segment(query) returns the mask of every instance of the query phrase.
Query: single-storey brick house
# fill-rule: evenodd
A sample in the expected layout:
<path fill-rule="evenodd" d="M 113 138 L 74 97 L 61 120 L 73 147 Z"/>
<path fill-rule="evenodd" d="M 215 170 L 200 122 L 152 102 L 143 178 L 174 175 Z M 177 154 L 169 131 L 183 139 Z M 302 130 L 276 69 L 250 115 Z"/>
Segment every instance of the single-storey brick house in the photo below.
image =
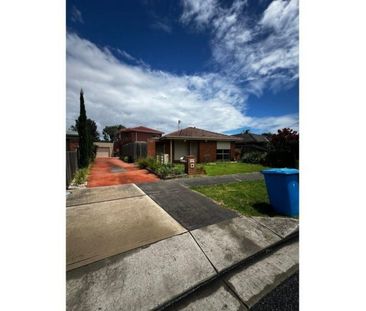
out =
<path fill-rule="evenodd" d="M 151 138 L 148 143 L 148 154 L 151 155 L 150 148 L 155 148 L 155 154 L 169 154 L 169 162 L 179 162 L 180 158 L 187 155 L 191 155 L 195 156 L 197 162 L 204 162 L 227 161 L 234 160 L 235 144 L 238 138 L 231 136 L 204 130 L 194 127 L 189 127 L 164 135 L 159 139 L 152 140 Z"/>
<path fill-rule="evenodd" d="M 154 139 L 158 139 L 162 136 L 163 132 L 153 129 L 142 126 L 131 128 L 126 128 L 119 130 L 117 137 L 116 148 L 121 158 L 128 157 L 129 161 L 135 161 L 141 157 L 151 156 L 152 155 L 147 153 L 147 149 L 148 140 Z"/>
<path fill-rule="evenodd" d="M 119 145 L 123 145 L 134 142 L 140 142 L 142 141 L 147 142 L 148 139 L 154 137 L 161 137 L 163 133 L 163 132 L 153 129 L 142 126 L 137 126 L 139 127 L 121 129 L 118 134 L 117 139 Z"/>

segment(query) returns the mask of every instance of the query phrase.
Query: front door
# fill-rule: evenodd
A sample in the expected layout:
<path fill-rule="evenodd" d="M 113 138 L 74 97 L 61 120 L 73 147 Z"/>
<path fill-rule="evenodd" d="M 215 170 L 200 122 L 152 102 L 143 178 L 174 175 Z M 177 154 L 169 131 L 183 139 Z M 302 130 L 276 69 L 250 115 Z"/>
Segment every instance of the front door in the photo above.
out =
<path fill-rule="evenodd" d="M 198 159 L 198 142 L 191 141 L 189 145 L 189 155 L 191 155 L 195 156 L 196 162 Z"/>

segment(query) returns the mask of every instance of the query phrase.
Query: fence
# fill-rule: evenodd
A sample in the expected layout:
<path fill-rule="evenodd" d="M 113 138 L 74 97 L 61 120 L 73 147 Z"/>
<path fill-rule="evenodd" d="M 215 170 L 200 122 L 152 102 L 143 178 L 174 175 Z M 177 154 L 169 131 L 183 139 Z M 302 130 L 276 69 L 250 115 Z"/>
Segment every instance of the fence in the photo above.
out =
<path fill-rule="evenodd" d="M 120 155 L 122 158 L 127 157 L 129 162 L 133 162 L 140 158 L 143 158 L 147 156 L 147 143 L 145 142 L 133 142 L 135 143 L 130 143 L 123 145 L 120 149 Z"/>
<path fill-rule="evenodd" d="M 75 173 L 78 169 L 78 160 L 77 151 L 66 151 L 66 188 L 68 188 L 72 180 Z"/>

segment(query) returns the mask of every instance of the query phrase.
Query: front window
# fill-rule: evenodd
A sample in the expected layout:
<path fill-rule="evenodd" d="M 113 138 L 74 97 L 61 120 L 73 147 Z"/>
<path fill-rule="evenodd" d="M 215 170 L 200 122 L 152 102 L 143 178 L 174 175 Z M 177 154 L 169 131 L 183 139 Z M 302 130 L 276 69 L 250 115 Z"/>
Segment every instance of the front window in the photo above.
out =
<path fill-rule="evenodd" d="M 228 149 L 217 149 L 216 152 L 216 160 L 219 161 L 229 161 L 230 159 L 230 150 Z"/>

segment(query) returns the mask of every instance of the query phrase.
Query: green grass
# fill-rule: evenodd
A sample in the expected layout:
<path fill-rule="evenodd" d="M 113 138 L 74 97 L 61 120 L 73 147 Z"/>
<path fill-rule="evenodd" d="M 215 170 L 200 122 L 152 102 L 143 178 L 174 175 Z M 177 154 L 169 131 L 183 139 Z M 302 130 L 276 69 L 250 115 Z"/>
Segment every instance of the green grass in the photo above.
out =
<path fill-rule="evenodd" d="M 273 216 L 276 215 L 269 204 L 265 183 L 262 179 L 257 181 L 246 181 L 235 183 L 225 184 L 210 186 L 200 186 L 192 187 L 192 189 L 203 194 L 219 203 L 223 207 L 235 210 L 244 215 L 251 216 Z"/>
<path fill-rule="evenodd" d="M 261 165 L 257 164 L 239 163 L 227 163 L 223 162 L 225 163 L 212 163 L 204 164 L 204 168 L 208 176 L 214 176 L 231 174 L 257 172 L 262 170 L 266 168 L 265 167 Z"/>

